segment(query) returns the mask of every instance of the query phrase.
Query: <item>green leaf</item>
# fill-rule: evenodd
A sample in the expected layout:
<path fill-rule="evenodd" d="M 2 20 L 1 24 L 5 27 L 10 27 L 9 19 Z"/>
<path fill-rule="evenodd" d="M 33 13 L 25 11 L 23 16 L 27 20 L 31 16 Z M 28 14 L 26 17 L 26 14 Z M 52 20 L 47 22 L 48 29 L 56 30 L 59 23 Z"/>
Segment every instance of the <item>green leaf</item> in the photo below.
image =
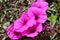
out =
<path fill-rule="evenodd" d="M 60 40 L 60 36 L 59 35 L 58 40 Z"/>
<path fill-rule="evenodd" d="M 0 2 L 3 2 L 3 0 L 0 0 Z"/>
<path fill-rule="evenodd" d="M 10 23 L 11 22 L 7 22 L 3 24 L 3 28 L 6 29 L 7 27 Z"/>
<path fill-rule="evenodd" d="M 21 2 L 24 2 L 26 0 L 21 0 Z"/>
<path fill-rule="evenodd" d="M 47 19 L 50 21 L 52 25 L 52 28 L 56 22 L 57 16 L 52 13 L 50 17 Z"/>
<path fill-rule="evenodd" d="M 6 36 L 1 40 L 5 40 L 7 37 Z"/>
<path fill-rule="evenodd" d="M 57 9 L 60 9 L 60 1 L 57 5 Z"/>

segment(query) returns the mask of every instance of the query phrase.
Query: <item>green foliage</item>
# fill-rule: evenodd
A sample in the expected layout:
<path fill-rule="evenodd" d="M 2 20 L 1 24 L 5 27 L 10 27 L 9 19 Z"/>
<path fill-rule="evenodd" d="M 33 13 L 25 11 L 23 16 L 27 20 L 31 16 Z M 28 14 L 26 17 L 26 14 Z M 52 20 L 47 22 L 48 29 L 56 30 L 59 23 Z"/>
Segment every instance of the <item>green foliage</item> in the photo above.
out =
<path fill-rule="evenodd" d="M 53 12 L 50 17 L 49 16 L 48 21 L 49 19 L 52 25 L 53 27 L 56 22 L 57 20 L 57 15 L 55 14 L 54 16 Z"/>

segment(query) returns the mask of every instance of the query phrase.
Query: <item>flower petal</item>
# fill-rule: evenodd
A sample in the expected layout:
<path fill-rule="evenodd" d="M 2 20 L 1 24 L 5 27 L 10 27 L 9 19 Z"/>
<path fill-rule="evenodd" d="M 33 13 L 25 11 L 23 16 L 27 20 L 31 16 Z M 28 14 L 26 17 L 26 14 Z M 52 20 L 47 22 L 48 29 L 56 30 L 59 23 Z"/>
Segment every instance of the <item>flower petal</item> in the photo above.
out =
<path fill-rule="evenodd" d="M 39 24 L 36 30 L 37 32 L 41 32 L 42 30 L 42 24 Z"/>

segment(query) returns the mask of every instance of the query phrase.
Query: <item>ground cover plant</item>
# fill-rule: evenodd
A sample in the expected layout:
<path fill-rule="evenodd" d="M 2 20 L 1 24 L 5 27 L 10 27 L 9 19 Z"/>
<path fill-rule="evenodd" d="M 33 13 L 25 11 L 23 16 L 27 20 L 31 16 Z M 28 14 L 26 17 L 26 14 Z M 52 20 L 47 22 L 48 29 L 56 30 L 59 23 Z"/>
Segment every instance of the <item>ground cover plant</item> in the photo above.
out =
<path fill-rule="evenodd" d="M 22 15 L 24 11 L 26 11 L 31 7 L 30 3 L 33 2 L 35 2 L 35 0 L 0 0 L 0 40 L 11 40 L 11 37 L 10 39 L 6 33 L 6 31 L 7 27 L 13 23 L 15 23 L 13 22 L 17 19 L 20 19 L 18 18 L 22 16 L 20 15 Z M 16 40 L 60 40 L 60 0 L 43 0 L 48 3 L 48 9 L 46 11 L 47 18 L 45 22 L 42 23 L 43 27 L 42 31 L 38 33 L 38 35 L 33 38 L 25 36 L 23 36 L 23 37 Z M 34 6 L 36 5 L 31 5 Z M 39 1 L 40 0 L 38 0 L 38 1 Z M 31 9 L 30 8 L 30 10 L 31 10 Z M 41 22 L 40 21 L 40 23 L 41 23 Z"/>

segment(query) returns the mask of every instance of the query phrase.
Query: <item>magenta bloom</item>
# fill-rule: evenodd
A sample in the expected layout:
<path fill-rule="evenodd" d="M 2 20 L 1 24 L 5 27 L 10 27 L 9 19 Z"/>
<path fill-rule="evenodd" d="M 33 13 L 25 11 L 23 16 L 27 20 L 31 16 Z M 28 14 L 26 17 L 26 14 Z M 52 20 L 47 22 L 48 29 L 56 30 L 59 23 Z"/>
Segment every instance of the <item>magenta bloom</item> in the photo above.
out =
<path fill-rule="evenodd" d="M 38 35 L 39 34 L 37 33 L 42 31 L 42 24 L 35 24 L 37 25 L 33 25 L 33 26 L 28 28 L 28 29 L 24 31 L 24 34 L 28 37 L 34 37 Z"/>
<path fill-rule="evenodd" d="M 18 39 L 22 37 L 23 35 L 24 37 L 23 31 L 25 31 L 26 30 L 34 24 L 36 24 L 36 22 L 33 17 L 31 18 L 32 17 L 24 12 L 21 17 L 22 18 L 17 19 L 14 23 L 15 24 L 11 24 L 7 29 L 7 35 L 12 39 Z"/>
<path fill-rule="evenodd" d="M 36 22 L 32 16 L 29 16 L 25 13 L 27 12 L 24 12 L 21 17 L 22 18 L 17 19 L 14 23 L 14 29 L 20 32 L 22 32 L 27 29 L 29 28 L 27 27 L 30 27 L 34 24 L 36 24 Z"/>
<path fill-rule="evenodd" d="M 48 7 L 48 3 L 42 0 L 37 0 L 37 2 L 33 2 L 31 3 L 31 7 L 36 7 L 41 8 L 41 9 L 46 11 Z"/>
<path fill-rule="evenodd" d="M 8 36 L 9 36 L 9 38 L 13 39 L 17 39 L 22 37 L 23 36 L 21 32 L 17 32 L 15 31 L 13 26 L 15 25 L 13 24 L 11 24 L 7 29 L 6 31 Z"/>
<path fill-rule="evenodd" d="M 28 12 L 29 15 L 33 15 L 32 18 L 33 16 L 35 20 L 40 23 L 44 23 L 47 19 L 47 16 L 45 11 L 42 11 L 42 9 L 36 7 L 32 7 L 28 9 L 29 14 Z"/>
<path fill-rule="evenodd" d="M 44 23 L 47 19 L 46 11 L 48 7 L 48 3 L 42 0 L 37 0 L 37 2 L 32 2 L 31 5 L 30 9 L 29 7 L 27 11 L 23 12 L 22 16 L 18 19 L 17 18 L 15 22 L 14 20 L 14 23 L 9 26 L 6 31 L 8 36 L 13 40 L 16 40 L 22 37 L 22 36 L 33 37 L 37 36 L 40 31 L 41 33 L 42 29 L 42 23 Z"/>

